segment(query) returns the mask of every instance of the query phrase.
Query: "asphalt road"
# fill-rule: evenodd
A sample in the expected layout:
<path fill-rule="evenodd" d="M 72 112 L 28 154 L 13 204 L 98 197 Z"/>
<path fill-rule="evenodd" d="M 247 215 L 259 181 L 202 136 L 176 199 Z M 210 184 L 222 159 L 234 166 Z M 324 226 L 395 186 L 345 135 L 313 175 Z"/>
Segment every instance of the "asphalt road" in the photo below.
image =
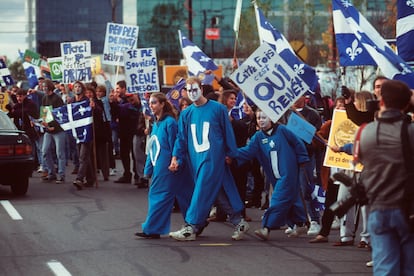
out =
<path fill-rule="evenodd" d="M 372 275 L 372 270 L 364 265 L 370 258 L 370 253 L 365 249 L 359 249 L 355 246 L 347 247 L 334 247 L 331 243 L 339 239 L 339 230 L 331 231 L 330 243 L 320 244 L 308 244 L 310 237 L 288 238 L 282 230 L 272 231 L 269 242 L 259 241 L 252 232 L 260 226 L 260 219 L 263 211 L 256 209 L 247 209 L 247 213 L 253 220 L 250 224 L 250 231 L 242 241 L 231 241 L 233 226 L 227 223 L 213 222 L 195 242 L 178 242 L 166 236 L 156 240 L 137 240 L 133 234 L 141 230 L 140 225 L 145 219 L 147 208 L 147 191 L 131 184 L 117 184 L 112 181 L 121 175 L 111 177 L 110 181 L 104 182 L 99 175 L 99 187 L 78 191 L 72 185 L 74 176 L 69 174 L 72 169 L 69 165 L 65 184 L 43 182 L 36 172 L 31 179 L 27 196 L 21 198 L 13 197 L 8 186 L 0 186 L 0 275 L 187 275 Z M 180 213 L 172 213 L 172 230 L 178 230 L 184 222 Z"/>

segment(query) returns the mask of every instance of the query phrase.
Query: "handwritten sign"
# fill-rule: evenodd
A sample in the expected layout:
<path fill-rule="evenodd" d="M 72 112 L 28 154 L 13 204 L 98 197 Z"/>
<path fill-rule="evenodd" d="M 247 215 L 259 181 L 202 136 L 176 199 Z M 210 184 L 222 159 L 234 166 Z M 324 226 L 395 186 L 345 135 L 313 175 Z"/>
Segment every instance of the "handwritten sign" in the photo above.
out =
<path fill-rule="evenodd" d="M 49 73 L 50 71 L 50 67 L 49 69 L 48 63 L 45 59 L 41 58 L 41 55 L 35 52 L 29 50 L 25 50 L 24 57 L 24 61 L 25 61 L 35 66 L 39 67 L 41 72 L 43 71 Z"/>
<path fill-rule="evenodd" d="M 138 37 L 139 26 L 131 26 L 122 24 L 112 23 L 107 23 L 103 57 L 102 63 L 112 65 L 124 65 L 123 58 L 123 52 L 127 50 L 135 49 Z"/>
<path fill-rule="evenodd" d="M 140 49 L 129 50 L 124 52 L 125 70 L 127 86 L 127 93 L 133 93 L 156 92 L 160 91 L 158 74 L 158 70 L 156 52 L 155 48 L 144 48 Z"/>
<path fill-rule="evenodd" d="M 61 43 L 62 69 L 63 74 L 62 75 L 63 83 L 72 83 L 77 80 L 85 82 L 92 82 L 91 65 L 91 41 L 77 41 L 75 42 L 65 42 Z"/>
<path fill-rule="evenodd" d="M 264 42 L 230 77 L 249 97 L 273 122 L 276 122 L 299 97 L 309 90 L 309 87 L 297 72 L 293 71 L 292 66 L 287 63 L 292 61 L 286 61 L 268 44 Z"/>

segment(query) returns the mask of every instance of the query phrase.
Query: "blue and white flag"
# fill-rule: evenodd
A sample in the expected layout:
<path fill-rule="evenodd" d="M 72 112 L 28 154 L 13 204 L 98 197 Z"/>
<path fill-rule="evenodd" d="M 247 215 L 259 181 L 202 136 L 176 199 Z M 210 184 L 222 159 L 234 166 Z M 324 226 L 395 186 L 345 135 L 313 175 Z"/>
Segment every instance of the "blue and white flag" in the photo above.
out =
<path fill-rule="evenodd" d="M 236 98 L 236 103 L 234 107 L 232 108 L 230 116 L 235 119 L 238 120 L 239 120 L 243 119 L 246 115 L 243 110 L 243 105 L 246 101 L 242 91 L 239 91 Z"/>
<path fill-rule="evenodd" d="M 9 70 L 4 60 L 2 59 L 0 59 L 0 76 L 3 82 L 4 82 L 6 86 L 13 85 L 14 83 L 14 82 L 11 75 Z"/>
<path fill-rule="evenodd" d="M 184 78 L 182 78 L 167 92 L 166 96 L 167 98 L 174 107 L 180 112 L 179 101 L 182 97 L 181 91 L 185 86 L 186 82 Z"/>
<path fill-rule="evenodd" d="M 73 137 L 77 139 L 77 143 L 83 143 L 92 141 L 93 137 L 93 125 L 92 127 L 93 119 L 92 108 L 90 107 L 90 103 L 87 99 L 85 101 L 68 104 L 52 110 L 52 114 L 55 120 L 59 123 L 63 130 L 72 133 Z"/>
<path fill-rule="evenodd" d="M 34 66 L 27 62 L 24 62 L 23 65 L 24 71 L 25 69 L 25 74 L 27 78 L 29 87 L 33 89 L 37 84 L 38 86 L 38 79 L 35 68 Z"/>
<path fill-rule="evenodd" d="M 185 36 L 182 36 L 180 29 L 179 32 L 179 38 L 181 47 L 185 58 L 187 63 L 188 69 L 189 74 L 193 76 L 199 76 L 201 75 L 207 78 L 204 80 L 202 80 L 203 84 L 211 84 L 215 76 L 210 77 L 209 75 L 204 75 L 205 70 L 217 70 L 218 68 L 211 58 L 209 57 L 197 46 Z"/>
<path fill-rule="evenodd" d="M 289 43 L 286 39 L 278 30 L 274 28 L 271 24 L 265 17 L 262 11 L 258 7 L 255 2 L 255 11 L 259 37 L 262 45 L 265 41 L 266 42 L 274 47 L 276 51 L 287 63 L 291 65 L 293 70 L 299 74 L 301 78 L 306 82 L 310 89 L 310 92 L 314 92 L 318 84 L 318 79 L 315 69 L 301 61 L 296 55 Z"/>
<path fill-rule="evenodd" d="M 333 16 L 334 26 L 338 50 L 340 54 L 340 62 L 341 66 L 356 65 L 368 65 L 377 64 L 386 78 L 404 81 L 410 88 L 414 88 L 414 71 L 406 64 L 402 58 L 396 55 L 388 44 L 376 30 L 356 8 L 348 0 L 333 0 Z"/>
<path fill-rule="evenodd" d="M 398 54 L 401 58 L 407 62 L 414 62 L 414 0 L 398 0 L 397 7 L 396 37 L 397 48 L 398 50 Z"/>
<path fill-rule="evenodd" d="M 148 102 L 142 93 L 138 93 L 138 95 L 140 98 L 142 109 L 143 114 L 150 117 L 154 118 L 154 116 L 149 106 L 149 104 Z"/>

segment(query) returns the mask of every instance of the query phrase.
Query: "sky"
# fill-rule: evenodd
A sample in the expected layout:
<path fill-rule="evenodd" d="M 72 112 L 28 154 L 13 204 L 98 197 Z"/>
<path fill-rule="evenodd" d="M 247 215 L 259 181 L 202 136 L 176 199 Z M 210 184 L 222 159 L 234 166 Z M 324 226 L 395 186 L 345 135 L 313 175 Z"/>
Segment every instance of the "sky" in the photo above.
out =
<path fill-rule="evenodd" d="M 26 0 L 6 0 L 7 4 L 3 3 L 2 8 L 0 8 L 0 56 L 7 56 L 8 61 L 13 62 L 17 60 L 19 56 L 18 53 L 19 48 L 23 53 L 28 47 L 27 36 L 28 38 L 27 16 L 27 12 L 25 4 Z M 123 0 L 124 7 L 129 7 L 128 9 L 124 8 L 124 24 L 135 25 L 136 23 L 136 9 L 132 9 L 136 0 Z M 102 1 L 100 0 L 92 0 L 95 1 Z"/>

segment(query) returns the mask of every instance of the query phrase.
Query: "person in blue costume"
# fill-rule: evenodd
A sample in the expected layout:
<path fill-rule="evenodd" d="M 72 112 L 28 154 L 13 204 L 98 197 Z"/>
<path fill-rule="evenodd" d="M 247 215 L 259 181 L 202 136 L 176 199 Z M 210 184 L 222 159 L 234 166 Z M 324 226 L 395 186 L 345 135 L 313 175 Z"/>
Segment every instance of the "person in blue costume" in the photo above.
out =
<path fill-rule="evenodd" d="M 234 135 L 226 108 L 220 103 L 209 100 L 203 96 L 201 81 L 196 77 L 191 77 L 186 80 L 187 95 L 193 103 L 180 114 L 178 126 L 178 131 L 170 166 L 170 170 L 176 172 L 181 165 L 182 160 L 188 160 L 193 174 L 195 186 L 191 202 L 186 214 L 185 220 L 186 224 L 182 229 L 170 233 L 170 237 L 180 241 L 192 241 L 196 239 L 196 235 L 206 226 L 206 221 L 213 203 L 221 207 L 226 214 L 229 220 L 235 227 L 232 237 L 233 241 L 243 239 L 243 234 L 248 231 L 249 225 L 242 218 L 241 213 L 243 205 L 229 168 L 226 162 L 226 156 L 232 157 L 238 153 Z"/>
<path fill-rule="evenodd" d="M 252 159 L 256 158 L 262 166 L 265 174 L 273 187 L 273 192 L 271 198 L 270 206 L 265 212 L 262 221 L 262 228 L 255 231 L 256 236 L 263 240 L 268 240 L 270 230 L 277 229 L 286 224 L 290 226 L 296 225 L 298 228 L 294 233 L 299 234 L 306 233 L 306 217 L 303 203 L 301 199 L 300 190 L 299 174 L 300 166 L 310 161 L 304 143 L 292 132 L 283 125 L 279 124 L 274 124 L 266 114 L 259 109 L 256 113 L 258 125 L 261 129 L 255 133 L 247 145 L 238 149 L 238 154 L 236 161 L 240 164 Z"/>
<path fill-rule="evenodd" d="M 151 184 L 149 188 L 148 201 L 148 211 L 146 219 L 142 226 L 142 232 L 135 233 L 136 237 L 158 239 L 160 235 L 169 233 L 170 229 L 170 220 L 175 198 L 177 198 L 179 207 L 184 217 L 190 202 L 194 186 L 188 164 L 183 164 L 177 172 L 172 172 L 167 168 L 170 164 L 174 144 L 177 132 L 177 127 L 176 114 L 173 107 L 163 93 L 153 93 L 150 98 L 149 105 L 156 118 L 148 143 L 149 153 L 147 157 L 144 169 L 144 175 L 147 179 L 151 177 Z"/>

